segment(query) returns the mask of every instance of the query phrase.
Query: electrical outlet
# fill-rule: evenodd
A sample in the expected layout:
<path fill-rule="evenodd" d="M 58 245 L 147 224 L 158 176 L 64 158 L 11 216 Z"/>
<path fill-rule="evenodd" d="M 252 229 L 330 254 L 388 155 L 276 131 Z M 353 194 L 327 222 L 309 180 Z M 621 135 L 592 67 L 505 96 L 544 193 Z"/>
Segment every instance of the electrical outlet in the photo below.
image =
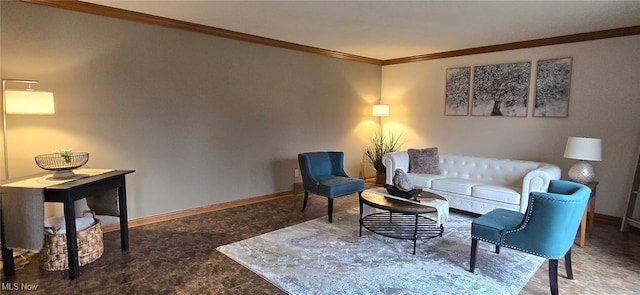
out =
<path fill-rule="evenodd" d="M 300 170 L 298 169 L 294 169 L 294 177 L 300 177 Z"/>

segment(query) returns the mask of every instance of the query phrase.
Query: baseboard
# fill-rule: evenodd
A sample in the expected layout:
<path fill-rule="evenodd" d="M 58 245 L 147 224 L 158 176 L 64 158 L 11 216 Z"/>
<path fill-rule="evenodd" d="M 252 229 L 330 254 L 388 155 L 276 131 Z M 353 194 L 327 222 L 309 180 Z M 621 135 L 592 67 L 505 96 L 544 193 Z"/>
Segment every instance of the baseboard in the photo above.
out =
<path fill-rule="evenodd" d="M 293 191 L 286 191 L 277 193 L 228 202 L 200 207 L 194 208 L 157 215 L 128 220 L 128 227 L 131 228 L 175 219 L 189 216 L 241 206 L 267 201 L 285 197 L 293 195 Z M 101 228 L 103 232 L 119 231 L 120 227 L 119 223 L 103 225 Z"/>
<path fill-rule="evenodd" d="M 301 182 L 297 182 L 293 184 L 293 194 L 298 195 L 304 193 L 303 183 Z"/>
<path fill-rule="evenodd" d="M 244 199 L 217 204 L 194 208 L 157 215 L 129 220 L 128 224 L 130 228 L 166 221 L 189 216 L 231 208 L 246 205 L 257 203 L 299 194 L 303 192 L 302 183 L 294 183 L 293 188 L 294 190 Z M 621 217 L 612 216 L 596 213 L 594 221 L 603 223 L 620 225 L 622 221 Z M 118 231 L 120 228 L 118 223 L 101 226 L 102 232 Z M 372 180 L 376 180 L 374 176 Z"/>
<path fill-rule="evenodd" d="M 620 217 L 606 215 L 595 213 L 594 216 L 594 222 L 598 222 L 610 224 L 621 225 L 622 221 L 622 218 Z"/>

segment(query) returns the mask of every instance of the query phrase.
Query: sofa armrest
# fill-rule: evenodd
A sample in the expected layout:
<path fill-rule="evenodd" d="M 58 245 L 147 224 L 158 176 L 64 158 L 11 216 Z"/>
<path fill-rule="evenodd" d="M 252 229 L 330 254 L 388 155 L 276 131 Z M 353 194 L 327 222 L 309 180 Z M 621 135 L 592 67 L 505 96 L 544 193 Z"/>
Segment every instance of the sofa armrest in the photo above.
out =
<path fill-rule="evenodd" d="M 386 184 L 393 184 L 394 171 L 399 168 L 408 173 L 409 163 L 409 156 L 407 150 L 404 151 L 400 151 L 384 154 L 382 160 L 383 164 L 386 168 Z"/>
<path fill-rule="evenodd" d="M 531 192 L 547 192 L 551 180 L 558 180 L 561 176 L 561 170 L 558 166 L 545 163 L 541 163 L 539 167 L 527 173 L 523 179 L 519 212 L 523 213 L 526 211 L 529 200 L 529 196 Z"/>

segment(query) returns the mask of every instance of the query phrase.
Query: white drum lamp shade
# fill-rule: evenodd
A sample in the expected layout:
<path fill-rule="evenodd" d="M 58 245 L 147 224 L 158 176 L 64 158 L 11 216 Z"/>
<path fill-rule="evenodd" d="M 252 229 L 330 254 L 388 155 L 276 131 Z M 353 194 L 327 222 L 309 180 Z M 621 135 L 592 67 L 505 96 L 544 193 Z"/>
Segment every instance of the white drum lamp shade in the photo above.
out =
<path fill-rule="evenodd" d="M 378 105 L 373 105 L 372 111 L 372 115 L 376 117 L 390 116 L 389 115 L 389 105 L 381 104 L 376 104 Z"/>
<path fill-rule="evenodd" d="M 582 183 L 587 183 L 595 179 L 595 172 L 591 164 L 586 161 L 601 161 L 601 139 L 596 138 L 578 137 L 569 137 L 565 148 L 564 157 L 567 158 L 580 160 L 569 169 L 568 173 L 570 180 Z"/>
<path fill-rule="evenodd" d="M 54 101 L 54 96 L 52 92 L 31 91 L 5 90 L 6 110 L 6 114 L 55 114 Z"/>

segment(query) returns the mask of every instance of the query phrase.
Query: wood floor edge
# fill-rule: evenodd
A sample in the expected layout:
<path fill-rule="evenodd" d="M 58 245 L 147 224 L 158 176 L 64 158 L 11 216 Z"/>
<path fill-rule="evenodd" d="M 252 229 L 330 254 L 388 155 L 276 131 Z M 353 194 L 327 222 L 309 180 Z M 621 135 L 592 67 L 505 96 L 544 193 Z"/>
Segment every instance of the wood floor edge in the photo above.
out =
<path fill-rule="evenodd" d="M 128 221 L 128 228 L 134 228 L 140 226 L 147 225 L 170 220 L 204 213 L 242 206 L 267 201 L 294 195 L 294 191 L 286 191 L 277 193 L 238 200 L 216 204 L 193 208 L 146 217 L 132 219 Z M 119 223 L 112 224 L 104 225 L 101 228 L 103 232 L 119 231 Z"/>
<path fill-rule="evenodd" d="M 130 228 L 151 224 L 204 213 L 257 203 L 294 195 L 297 194 L 293 191 L 282 192 L 244 199 L 194 208 L 157 215 L 129 220 L 128 224 Z M 612 216 L 595 213 L 595 221 L 599 223 L 615 224 L 619 225 L 622 221 L 621 217 Z M 101 226 L 103 232 L 119 231 L 119 224 L 115 223 Z"/>

